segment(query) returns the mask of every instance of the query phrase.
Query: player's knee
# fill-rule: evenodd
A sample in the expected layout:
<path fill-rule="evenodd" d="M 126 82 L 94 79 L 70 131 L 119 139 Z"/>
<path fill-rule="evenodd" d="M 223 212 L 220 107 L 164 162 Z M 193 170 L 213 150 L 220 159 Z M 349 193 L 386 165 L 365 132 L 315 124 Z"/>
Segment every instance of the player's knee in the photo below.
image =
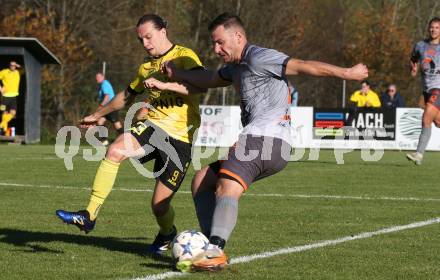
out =
<path fill-rule="evenodd" d="M 195 196 L 198 192 L 209 191 L 215 191 L 217 177 L 210 167 L 208 166 L 207 166 L 196 172 L 191 185 L 192 195 Z"/>
<path fill-rule="evenodd" d="M 436 119 L 435 121 L 434 119 L 434 123 L 437 128 L 440 128 L 440 119 Z"/>
<path fill-rule="evenodd" d="M 126 159 L 126 155 L 125 157 L 122 152 L 123 149 L 116 143 L 114 143 L 109 146 L 106 156 L 107 159 L 112 161 L 115 162 L 121 162 Z"/>
<path fill-rule="evenodd" d="M 223 179 L 219 179 L 217 183 L 216 190 L 216 196 L 218 197 L 222 197 L 227 196 L 239 198 L 243 193 L 245 189 L 242 185 L 237 182 L 230 180 Z"/>
<path fill-rule="evenodd" d="M 425 127 L 431 127 L 431 126 L 433 122 L 434 121 L 430 118 L 427 117 L 423 118 L 422 122 L 422 126 Z"/>

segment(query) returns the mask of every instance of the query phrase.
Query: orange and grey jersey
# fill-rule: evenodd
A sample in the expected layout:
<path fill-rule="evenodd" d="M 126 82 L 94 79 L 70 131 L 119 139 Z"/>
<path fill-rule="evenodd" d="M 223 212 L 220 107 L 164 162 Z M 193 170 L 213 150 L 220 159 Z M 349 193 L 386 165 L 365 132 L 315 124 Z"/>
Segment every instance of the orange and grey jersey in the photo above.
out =
<path fill-rule="evenodd" d="M 415 46 L 412 53 L 411 57 L 411 61 L 420 65 L 421 77 L 424 91 L 429 92 L 430 90 L 435 88 L 440 89 L 440 44 L 432 44 L 427 41 L 419 41 Z"/>
<path fill-rule="evenodd" d="M 278 138 L 292 144 L 290 116 L 290 93 L 285 73 L 289 56 L 276 50 L 264 48 L 253 45 L 247 45 L 243 51 L 242 58 L 238 64 L 226 64 L 219 70 L 219 74 L 222 79 L 232 82 L 236 90 L 240 93 L 241 103 L 241 119 L 243 126 L 243 130 L 242 134 L 248 134 Z"/>

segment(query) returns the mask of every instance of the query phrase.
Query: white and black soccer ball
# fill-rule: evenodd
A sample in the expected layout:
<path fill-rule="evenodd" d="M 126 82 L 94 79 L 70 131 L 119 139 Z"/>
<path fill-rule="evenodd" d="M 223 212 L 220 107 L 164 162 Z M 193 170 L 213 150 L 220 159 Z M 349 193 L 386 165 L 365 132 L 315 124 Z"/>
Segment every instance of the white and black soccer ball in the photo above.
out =
<path fill-rule="evenodd" d="M 173 258 L 177 261 L 181 261 L 190 260 L 194 257 L 202 252 L 207 249 L 209 242 L 206 236 L 199 232 L 195 230 L 187 230 L 180 233 L 176 236 L 172 242 L 172 254 Z"/>

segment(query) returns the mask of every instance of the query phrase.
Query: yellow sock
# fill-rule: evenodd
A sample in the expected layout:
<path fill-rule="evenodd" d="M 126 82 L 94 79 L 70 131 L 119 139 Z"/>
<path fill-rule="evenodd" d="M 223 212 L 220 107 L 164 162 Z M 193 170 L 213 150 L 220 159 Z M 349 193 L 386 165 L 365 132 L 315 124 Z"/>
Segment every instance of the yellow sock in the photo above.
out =
<path fill-rule="evenodd" d="M 157 222 L 160 227 L 160 233 L 164 235 L 168 235 L 172 232 L 174 223 L 174 219 L 175 213 L 173 208 L 170 204 L 170 206 L 168 210 L 164 215 L 160 217 L 156 217 Z"/>
<path fill-rule="evenodd" d="M 113 162 L 107 159 L 104 159 L 98 169 L 95 178 L 93 185 L 92 191 L 89 204 L 86 210 L 89 212 L 91 220 L 95 220 L 97 216 L 101 206 L 111 191 L 115 181 L 120 163 Z"/>
<path fill-rule="evenodd" d="M 8 123 L 13 119 L 13 115 L 9 113 L 5 113 L 7 112 L 3 113 L 2 117 L 2 121 L 0 125 L 0 127 L 4 130 L 2 131 L 6 131 L 8 127 Z"/>

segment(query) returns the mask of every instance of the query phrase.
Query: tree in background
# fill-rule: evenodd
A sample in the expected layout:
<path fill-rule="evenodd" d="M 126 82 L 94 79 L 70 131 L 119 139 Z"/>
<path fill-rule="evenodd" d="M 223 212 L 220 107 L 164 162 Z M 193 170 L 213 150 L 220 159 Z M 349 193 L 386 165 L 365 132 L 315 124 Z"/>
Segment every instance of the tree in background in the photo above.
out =
<path fill-rule="evenodd" d="M 60 66 L 44 66 L 42 76 L 42 85 L 43 89 L 42 93 L 43 117 L 47 124 L 54 124 L 57 130 L 63 126 L 65 118 L 71 122 L 75 120 L 75 107 L 69 107 L 66 111 L 66 104 L 70 103 L 76 93 L 75 86 L 79 83 L 80 73 L 89 66 L 88 58 L 91 58 L 92 52 L 84 39 L 74 36 L 70 30 L 66 22 L 58 22 L 54 21 L 55 15 L 51 12 L 47 13 L 42 10 L 35 10 L 27 8 L 19 8 L 13 13 L 3 19 L 0 23 L 0 27 L 6 36 L 17 37 L 36 37 L 56 55 L 62 63 L 60 70 Z"/>
<path fill-rule="evenodd" d="M 399 17 L 399 6 L 391 4 L 387 2 L 383 2 L 378 9 L 359 10 L 354 13 L 350 20 L 348 27 L 347 39 L 344 45 L 343 50 L 344 57 L 348 61 L 361 61 L 370 67 L 370 79 L 377 91 L 391 83 L 397 83 L 399 88 L 404 89 L 408 88 L 411 81 L 408 68 L 409 58 L 413 42 L 409 26 L 403 23 L 401 17 Z M 402 93 L 407 96 L 407 100 L 410 101 L 408 92 Z M 408 103 L 415 105 L 414 101 Z M 379 8 L 382 12 L 378 13 Z"/>
<path fill-rule="evenodd" d="M 440 4 L 439 0 L 365 0 L 361 1 L 345 0 L 276 0 L 270 1 L 218 0 L 98 0 L 94 1 L 84 0 L 0 0 L 0 28 L 2 36 L 33 36 L 43 42 L 63 63 L 62 67 L 45 66 L 43 76 L 43 127 L 54 128 L 67 124 L 75 123 L 79 118 L 95 109 L 96 86 L 93 74 L 101 70 L 103 60 L 107 63 L 106 75 L 118 91 L 125 89 L 132 79 L 146 54 L 136 38 L 135 26 L 139 17 L 146 13 L 158 13 L 168 20 L 170 36 L 174 42 L 194 49 L 208 68 L 220 67 L 221 62 L 213 53 L 207 26 L 214 17 L 225 11 L 237 14 L 243 19 L 251 42 L 264 46 L 277 49 L 297 58 L 317 60 L 349 66 L 361 60 L 369 66 L 371 80 L 378 91 L 382 90 L 381 85 L 390 82 L 396 83 L 409 104 L 414 106 L 421 89 L 416 79 L 410 77 L 407 66 L 412 45 L 426 35 L 426 24 L 431 17 L 439 15 Z M 331 78 L 321 79 L 296 76 L 291 80 L 300 93 L 300 106 L 340 107 L 342 103 L 342 82 Z M 222 104 L 224 96 L 227 105 L 239 105 L 239 99 L 232 88 L 218 90 L 214 89 L 201 97 L 203 104 Z M 359 86 L 356 82 L 347 82 L 347 94 Z"/>

